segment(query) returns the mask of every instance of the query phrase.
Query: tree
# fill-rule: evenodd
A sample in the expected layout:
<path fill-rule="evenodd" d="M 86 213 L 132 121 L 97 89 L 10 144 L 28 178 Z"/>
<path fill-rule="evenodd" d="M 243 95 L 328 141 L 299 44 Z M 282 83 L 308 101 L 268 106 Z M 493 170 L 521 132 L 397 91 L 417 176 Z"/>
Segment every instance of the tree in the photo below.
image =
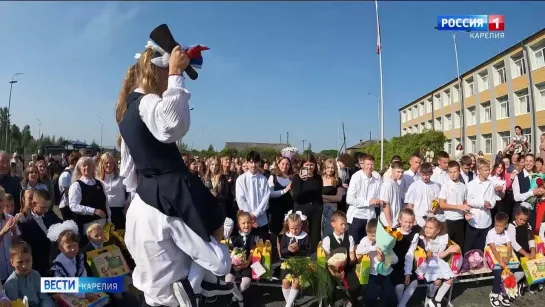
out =
<path fill-rule="evenodd" d="M 93 140 L 93 141 L 90 145 L 90 146 L 94 152 L 100 152 L 101 150 L 100 146 Z"/>
<path fill-rule="evenodd" d="M 178 144 L 178 148 L 181 153 L 185 153 L 189 151 L 189 148 L 187 144 L 183 142 L 179 142 Z"/>
<path fill-rule="evenodd" d="M 324 157 L 329 158 L 336 158 L 338 153 L 338 151 L 334 149 L 329 149 L 327 150 L 322 150 L 319 154 Z"/>

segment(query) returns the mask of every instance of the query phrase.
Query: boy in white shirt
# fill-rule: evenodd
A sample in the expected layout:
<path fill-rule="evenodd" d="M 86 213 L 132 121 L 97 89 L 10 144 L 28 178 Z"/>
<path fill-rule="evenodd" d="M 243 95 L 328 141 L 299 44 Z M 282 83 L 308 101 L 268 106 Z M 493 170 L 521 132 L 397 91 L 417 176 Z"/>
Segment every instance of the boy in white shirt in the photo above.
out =
<path fill-rule="evenodd" d="M 507 266 L 512 253 L 511 241 L 506 231 L 508 224 L 509 217 L 504 212 L 498 212 L 495 217 L 495 223 L 494 228 L 490 229 L 486 237 L 486 245 L 489 246 L 495 259 L 499 259 L 500 263 L 501 269 L 493 270 L 494 277 L 492 290 L 489 296 L 491 305 L 494 306 L 510 306 L 510 302 L 509 297 L 501 294 L 502 286 L 502 279 L 501 277 L 502 269 Z M 502 246 L 507 246 L 507 253 L 506 257 L 502 257 L 496 248 Z M 523 272 L 522 276 L 524 276 Z"/>
<path fill-rule="evenodd" d="M 420 177 L 419 176 L 419 169 L 422 163 L 422 160 L 417 152 L 409 157 L 409 163 L 410 167 L 409 170 L 405 171 L 400 184 L 400 188 L 402 203 L 408 203 L 405 199 L 409 188 L 413 183 L 419 181 Z"/>
<path fill-rule="evenodd" d="M 370 155 L 366 155 L 363 159 L 362 168 L 353 175 L 350 181 L 347 193 L 347 203 L 348 207 L 347 214 L 347 220 L 350 226 L 349 231 L 355 242 L 359 242 L 362 238 L 366 236 L 366 225 L 369 220 L 376 217 L 375 207 L 379 206 L 380 202 L 379 197 L 381 181 L 373 176 L 374 162 L 374 157 Z"/>
<path fill-rule="evenodd" d="M 437 162 L 438 166 L 433 170 L 433 174 L 431 177 L 431 181 L 435 182 L 441 186 L 445 184 L 448 180 L 449 179 L 448 172 L 448 166 L 450 159 L 449 155 L 446 151 L 441 151 L 437 153 L 437 158 L 438 156 Z"/>
<path fill-rule="evenodd" d="M 399 161 L 393 161 L 390 168 L 391 172 L 391 177 L 383 182 L 381 186 L 380 193 L 381 208 L 380 219 L 381 223 L 385 226 L 389 226 L 393 228 L 397 227 L 399 214 L 401 207 L 400 190 L 398 182 L 403 177 L 403 164 Z"/>
<path fill-rule="evenodd" d="M 393 269 L 390 265 L 387 277 L 377 273 L 376 269 L 379 263 L 385 261 L 385 256 L 380 250 L 375 247 L 376 239 L 376 231 L 377 227 L 383 227 L 378 224 L 377 219 L 370 219 L 366 226 L 367 236 L 363 238 L 357 247 L 356 251 L 356 255 L 359 259 L 364 255 L 368 255 L 370 259 L 370 268 L 369 279 L 364 300 L 366 307 L 371 307 L 376 306 L 378 294 L 378 286 L 379 284 L 382 291 L 380 297 L 385 301 L 384 306 L 397 306 L 397 297 L 395 293 L 393 284 L 391 280 L 390 275 Z M 391 256 L 391 265 L 398 263 L 398 259 L 394 252 Z"/>
<path fill-rule="evenodd" d="M 488 178 L 490 171 L 490 166 L 487 160 L 479 160 L 477 163 L 479 176 L 467 184 L 467 203 L 471 208 L 470 213 L 466 213 L 466 220 L 468 220 L 468 224 L 466 228 L 465 240 L 463 248 L 464 254 L 469 251 L 474 249 L 483 250 L 486 244 L 486 238 L 489 228 L 492 223 L 491 213 L 490 210 L 495 207 L 496 200 L 495 197 L 495 189 L 493 184 Z"/>
<path fill-rule="evenodd" d="M 439 198 L 440 209 L 443 209 L 446 220 L 449 239 L 453 241 L 461 247 L 463 246 L 465 238 L 466 221 L 463 214 L 471 210 L 466 201 L 467 188 L 460 180 L 460 166 L 458 162 L 454 161 L 450 161 L 448 164 L 448 179 L 441 187 Z"/>
<path fill-rule="evenodd" d="M 250 151 L 247 156 L 247 161 L 248 171 L 237 178 L 236 183 L 236 192 L 235 192 L 237 204 L 240 210 L 251 214 L 253 226 L 252 235 L 258 236 L 264 239 L 268 239 L 268 226 L 267 213 L 270 191 L 267 178 L 258 172 L 257 164 L 261 161 L 259 153 L 254 151 Z"/>
<path fill-rule="evenodd" d="M 409 188 L 405 197 L 405 202 L 408 208 L 412 208 L 415 213 L 417 223 L 420 227 L 424 227 L 426 218 L 430 211 L 432 202 L 434 200 L 438 200 L 440 191 L 440 188 L 438 184 L 431 181 L 431 176 L 433 172 L 433 166 L 429 163 L 423 163 L 420 167 L 419 176 L 419 180 L 413 183 Z"/>

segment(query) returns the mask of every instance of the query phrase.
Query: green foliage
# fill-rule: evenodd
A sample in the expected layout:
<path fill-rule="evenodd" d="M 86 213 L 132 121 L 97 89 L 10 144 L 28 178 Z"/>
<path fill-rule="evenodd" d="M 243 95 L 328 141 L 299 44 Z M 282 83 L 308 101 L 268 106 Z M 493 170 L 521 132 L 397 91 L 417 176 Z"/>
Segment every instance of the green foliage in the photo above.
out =
<path fill-rule="evenodd" d="M 330 277 L 326 266 L 322 266 L 313 261 L 309 258 L 305 257 L 293 257 L 285 260 L 281 265 L 281 267 L 287 270 L 291 276 L 287 276 L 287 279 L 291 279 L 291 277 L 299 278 L 300 287 L 309 289 L 314 297 L 323 298 L 329 298 L 331 297 L 334 286 Z"/>
<path fill-rule="evenodd" d="M 387 168 L 389 162 L 394 155 L 399 155 L 406 164 L 408 159 L 413 153 L 422 151 L 429 147 L 431 149 L 436 153 L 440 151 L 444 150 L 444 145 L 446 138 L 442 132 L 433 130 L 425 130 L 424 132 L 417 134 L 409 134 L 399 137 L 395 137 L 390 140 L 384 140 L 384 159 L 385 163 L 384 167 Z M 376 159 L 380 159 L 380 150 L 381 146 L 379 141 L 378 143 L 365 146 L 357 151 L 373 155 Z M 380 168 L 380 162 L 375 164 L 376 169 Z"/>
<path fill-rule="evenodd" d="M 318 154 L 321 156 L 327 158 L 336 158 L 338 153 L 338 151 L 334 149 L 329 149 L 327 150 L 323 150 Z"/>

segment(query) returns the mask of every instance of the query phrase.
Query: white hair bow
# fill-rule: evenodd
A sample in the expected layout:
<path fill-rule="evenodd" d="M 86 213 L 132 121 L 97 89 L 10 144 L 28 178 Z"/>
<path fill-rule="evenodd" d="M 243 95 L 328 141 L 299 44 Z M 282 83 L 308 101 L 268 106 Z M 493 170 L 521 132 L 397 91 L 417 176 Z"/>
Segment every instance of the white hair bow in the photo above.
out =
<path fill-rule="evenodd" d="M 433 218 L 432 217 L 436 219 L 440 222 L 442 223 L 446 222 L 446 217 L 442 214 L 437 214 L 429 213 L 427 217 L 429 218 Z"/>
<path fill-rule="evenodd" d="M 151 49 L 155 51 L 161 55 L 161 56 L 153 58 L 151 61 L 153 64 L 159 67 L 165 68 L 169 66 L 169 64 L 170 54 L 166 52 L 160 47 L 153 42 L 152 41 L 148 41 L 145 47 L 145 49 Z M 133 58 L 137 59 L 140 59 L 141 55 L 140 53 L 136 53 L 135 57 Z"/>
<path fill-rule="evenodd" d="M 69 230 L 73 232 L 77 235 L 79 231 L 78 232 L 78 227 L 76 223 L 72 220 L 67 220 L 62 223 L 58 223 L 50 226 L 47 233 L 47 237 L 53 242 L 57 241 L 60 234 L 65 231 Z"/>
<path fill-rule="evenodd" d="M 307 216 L 303 215 L 301 211 L 292 212 L 294 211 L 292 210 L 290 210 L 285 216 L 285 220 L 286 222 L 288 218 L 291 214 L 295 214 L 294 213 L 300 217 L 302 221 L 306 221 L 307 220 Z"/>

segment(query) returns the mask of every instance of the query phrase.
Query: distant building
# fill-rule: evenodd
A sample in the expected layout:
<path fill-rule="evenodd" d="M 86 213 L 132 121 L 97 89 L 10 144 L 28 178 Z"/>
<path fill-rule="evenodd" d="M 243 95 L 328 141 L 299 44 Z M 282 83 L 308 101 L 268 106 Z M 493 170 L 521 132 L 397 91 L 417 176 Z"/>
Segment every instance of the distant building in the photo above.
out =
<path fill-rule="evenodd" d="M 283 149 L 290 146 L 289 144 L 281 143 L 266 143 L 244 142 L 226 142 L 225 145 L 225 149 L 235 149 L 238 151 L 246 150 L 252 148 L 272 148 L 278 150 L 279 152 Z"/>
<path fill-rule="evenodd" d="M 374 144 L 378 142 L 377 140 L 359 140 L 361 141 L 357 144 L 350 147 L 346 150 L 348 154 L 352 155 L 357 151 L 366 146 Z"/>

